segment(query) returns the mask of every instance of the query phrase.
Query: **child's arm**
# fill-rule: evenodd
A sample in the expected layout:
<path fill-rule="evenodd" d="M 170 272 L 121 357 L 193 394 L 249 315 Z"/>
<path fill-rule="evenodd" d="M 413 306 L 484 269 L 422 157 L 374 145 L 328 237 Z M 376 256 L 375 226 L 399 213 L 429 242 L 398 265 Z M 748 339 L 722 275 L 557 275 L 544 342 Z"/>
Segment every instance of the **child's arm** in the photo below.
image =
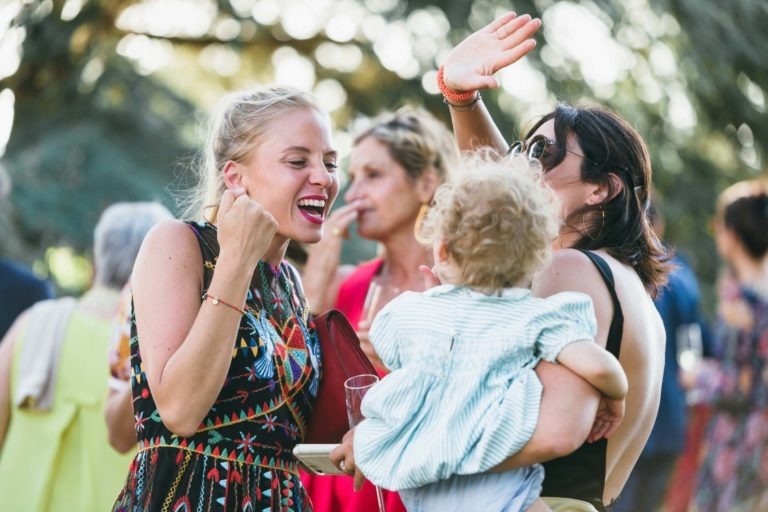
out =
<path fill-rule="evenodd" d="M 614 356 L 591 340 L 571 343 L 562 349 L 556 360 L 584 379 L 610 399 L 620 400 L 625 398 L 628 387 L 627 378 L 620 364 Z"/>
<path fill-rule="evenodd" d="M 611 354 L 599 346 L 590 339 L 583 342 L 574 342 L 563 348 L 557 358 L 559 362 L 584 379 L 597 389 L 603 393 L 592 429 L 587 439 L 590 444 L 604 437 L 609 438 L 618 427 L 624 415 L 625 406 L 624 402 L 628 388 L 627 378 L 617 359 Z"/>

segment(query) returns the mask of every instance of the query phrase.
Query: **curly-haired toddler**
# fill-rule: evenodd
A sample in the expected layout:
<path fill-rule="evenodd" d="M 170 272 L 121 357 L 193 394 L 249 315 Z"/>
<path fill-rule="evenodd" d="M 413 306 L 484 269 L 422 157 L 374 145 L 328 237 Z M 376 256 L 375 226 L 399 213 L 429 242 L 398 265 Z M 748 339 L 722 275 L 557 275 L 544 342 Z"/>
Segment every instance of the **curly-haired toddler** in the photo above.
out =
<path fill-rule="evenodd" d="M 557 207 L 553 194 L 542 182 L 540 166 L 522 157 L 500 160 L 483 154 L 465 158 L 460 173 L 440 188 L 419 230 L 420 239 L 434 248 L 435 274 L 442 284 L 422 293 L 404 292 L 382 309 L 373 322 L 369 337 L 382 361 L 392 371 L 366 395 L 361 409 L 367 419 L 357 427 L 353 441 L 356 464 L 372 483 L 400 492 L 408 511 L 476 510 L 483 511 L 549 510 L 538 498 L 544 471 L 539 464 L 504 472 L 487 472 L 528 443 L 537 423 L 542 386 L 533 368 L 542 360 L 563 364 L 600 390 L 617 411 L 622 411 L 628 381 L 616 358 L 594 342 L 596 322 L 591 298 L 577 292 L 563 292 L 547 298 L 532 297 L 529 285 L 533 275 L 547 264 L 558 228 Z M 595 429 L 611 433 L 620 422 L 621 412 Z"/>

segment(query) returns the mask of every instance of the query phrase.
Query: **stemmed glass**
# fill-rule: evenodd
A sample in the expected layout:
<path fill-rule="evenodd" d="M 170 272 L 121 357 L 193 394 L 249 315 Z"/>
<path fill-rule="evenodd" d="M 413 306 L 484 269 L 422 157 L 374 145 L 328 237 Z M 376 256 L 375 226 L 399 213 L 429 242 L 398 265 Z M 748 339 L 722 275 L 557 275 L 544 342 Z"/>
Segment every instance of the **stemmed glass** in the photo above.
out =
<path fill-rule="evenodd" d="M 677 353 L 677 360 L 679 367 L 684 373 L 694 371 L 699 365 L 702 359 L 703 355 L 702 333 L 700 324 L 696 323 L 691 323 L 678 326 L 675 333 Z M 694 405 L 700 401 L 699 391 L 694 387 L 686 391 L 686 400 L 689 405 Z"/>
<path fill-rule="evenodd" d="M 379 380 L 378 375 L 368 374 L 363 374 L 348 378 L 344 383 L 346 404 L 349 425 L 351 429 L 359 424 L 364 418 L 361 409 L 361 404 L 365 395 Z M 385 507 L 381 487 L 375 486 L 376 493 L 379 512 L 385 512 Z"/>

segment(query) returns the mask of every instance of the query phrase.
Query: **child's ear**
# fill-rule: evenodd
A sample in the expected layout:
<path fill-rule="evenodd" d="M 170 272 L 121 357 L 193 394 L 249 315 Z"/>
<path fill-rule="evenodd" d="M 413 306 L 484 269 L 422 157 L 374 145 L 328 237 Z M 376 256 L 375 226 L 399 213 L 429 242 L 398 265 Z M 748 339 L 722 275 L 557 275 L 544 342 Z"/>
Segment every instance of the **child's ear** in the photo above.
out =
<path fill-rule="evenodd" d="M 448 250 L 447 246 L 442 239 L 438 242 L 437 253 L 438 263 L 443 264 L 443 265 L 449 263 L 450 259 L 450 254 Z"/>
<path fill-rule="evenodd" d="M 227 189 L 231 189 L 244 188 L 243 184 L 242 167 L 237 163 L 229 159 L 222 170 L 224 177 L 224 182 Z"/>

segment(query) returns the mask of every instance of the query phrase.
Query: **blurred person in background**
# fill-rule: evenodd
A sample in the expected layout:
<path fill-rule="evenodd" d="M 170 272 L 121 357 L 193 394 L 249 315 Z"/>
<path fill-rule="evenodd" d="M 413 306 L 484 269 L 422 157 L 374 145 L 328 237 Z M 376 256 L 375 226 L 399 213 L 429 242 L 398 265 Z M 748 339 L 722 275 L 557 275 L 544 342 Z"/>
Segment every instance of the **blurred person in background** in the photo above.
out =
<path fill-rule="evenodd" d="M 109 446 L 102 413 L 107 390 L 107 371 L 106 366 L 111 324 L 117 305 L 120 290 L 128 280 L 143 237 L 156 222 L 168 215 L 166 208 L 154 203 L 117 203 L 104 210 L 94 231 L 94 263 L 95 275 L 92 287 L 78 300 L 69 297 L 40 302 L 22 314 L 13 325 L 0 348 L 0 509 L 18 511 L 69 511 L 100 512 L 109 509 L 124 477 L 131 457 L 120 455 Z"/>
<path fill-rule="evenodd" d="M 435 191 L 458 162 L 458 154 L 451 132 L 427 111 L 419 108 L 404 107 L 393 113 L 383 115 L 355 138 L 349 164 L 350 184 L 344 197 L 347 204 L 333 211 L 328 220 L 330 233 L 310 249 L 304 272 L 304 280 L 307 300 L 316 314 L 333 307 L 344 313 L 358 332 L 364 350 L 382 375 L 385 371 L 368 341 L 367 331 L 374 316 L 382 307 L 404 290 L 422 291 L 426 288 L 419 266 L 433 264 L 431 252 L 416 240 L 414 230 L 419 215 L 431 201 Z M 353 492 L 353 478 L 346 476 L 317 476 L 303 473 L 302 477 L 317 512 L 348 512 L 377 510 L 375 488 L 367 481 L 360 492 Z M 341 249 L 344 237 L 354 222 L 361 237 L 379 242 L 382 247 L 381 256 L 355 267 L 340 265 Z M 386 508 L 390 512 L 404 511 L 403 506 L 397 494 L 385 491 Z"/>
<path fill-rule="evenodd" d="M 0 340 L 2 340 L 15 319 L 25 310 L 36 302 L 54 297 L 53 296 L 52 288 L 48 282 L 37 277 L 27 268 L 20 264 L 0 257 Z M 7 197 L 11 186 L 10 178 L 4 168 L 0 165 L 0 199 Z"/>
<path fill-rule="evenodd" d="M 661 316 L 666 332 L 665 361 L 659 409 L 654 425 L 647 443 L 614 507 L 613 512 L 652 512 L 661 506 L 675 466 L 686 445 L 686 434 L 688 407 L 686 400 L 686 391 L 680 377 L 681 363 L 684 367 L 695 362 L 692 358 L 708 354 L 711 346 L 710 329 L 701 312 L 699 287 L 696 277 L 688 262 L 677 252 L 671 260 L 673 267 L 668 276 L 668 281 L 653 302 Z M 649 216 L 652 224 L 661 239 L 664 234 L 664 220 L 656 205 L 650 205 Z"/>
<path fill-rule="evenodd" d="M 717 202 L 714 223 L 716 248 L 726 267 L 718 285 L 718 318 L 714 333 L 714 360 L 703 363 L 695 379 L 702 396 L 714 407 L 703 445 L 694 506 L 698 512 L 762 512 L 768 510 L 768 178 L 736 183 L 721 193 Z"/>

